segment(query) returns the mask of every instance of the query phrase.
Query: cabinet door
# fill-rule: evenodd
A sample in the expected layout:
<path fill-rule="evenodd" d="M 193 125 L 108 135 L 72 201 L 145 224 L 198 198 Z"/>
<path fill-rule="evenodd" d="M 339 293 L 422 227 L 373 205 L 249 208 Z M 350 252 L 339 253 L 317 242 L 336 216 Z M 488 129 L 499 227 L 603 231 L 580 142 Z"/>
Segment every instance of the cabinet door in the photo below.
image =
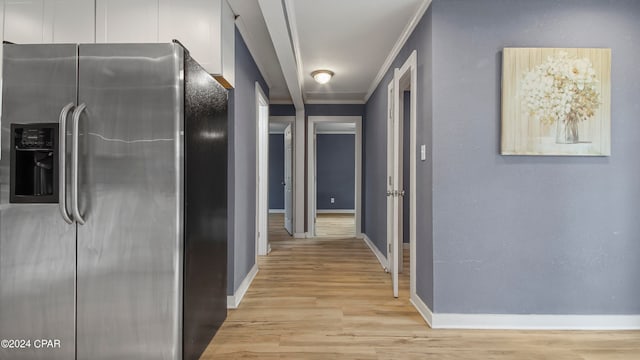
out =
<path fill-rule="evenodd" d="M 43 20 L 44 16 L 44 0 L 5 0 L 4 40 L 18 44 L 39 43 L 44 43 L 44 26 Z"/>
<path fill-rule="evenodd" d="M 159 0 L 159 39 L 163 42 L 177 39 L 188 49 L 191 55 L 208 73 L 222 77 L 232 87 L 234 82 L 234 55 L 235 17 L 226 0 Z"/>
<path fill-rule="evenodd" d="M 160 26 L 160 41 L 168 42 L 176 38 L 188 49 L 192 57 L 209 72 L 219 72 L 222 66 L 219 50 L 221 43 L 220 21 L 221 11 L 220 0 L 160 0 L 159 18 Z"/>
<path fill-rule="evenodd" d="M 49 43 L 95 43 L 95 2 L 84 0 L 46 0 L 44 11 L 44 42 Z"/>
<path fill-rule="evenodd" d="M 158 30 L 158 12 L 159 8 L 158 4 L 159 0 L 96 0 L 96 43 L 155 43 L 159 41 Z"/>

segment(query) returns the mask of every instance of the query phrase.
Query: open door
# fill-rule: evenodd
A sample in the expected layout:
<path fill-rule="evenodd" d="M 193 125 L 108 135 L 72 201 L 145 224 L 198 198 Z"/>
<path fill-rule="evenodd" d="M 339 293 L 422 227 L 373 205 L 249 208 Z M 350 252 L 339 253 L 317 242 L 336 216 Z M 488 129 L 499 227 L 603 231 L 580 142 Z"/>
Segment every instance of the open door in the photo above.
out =
<path fill-rule="evenodd" d="M 387 237 L 388 248 L 387 252 L 388 266 L 388 270 L 391 275 L 393 292 L 394 297 L 398 297 L 398 276 L 400 269 L 400 256 L 402 256 L 400 249 L 402 241 L 401 216 L 402 182 L 400 167 L 400 163 L 402 154 L 401 143 L 401 132 L 398 91 L 399 85 L 398 68 L 394 73 L 394 78 L 388 87 L 387 156 Z"/>
<path fill-rule="evenodd" d="M 291 235 L 293 234 L 293 182 L 292 178 L 293 162 L 293 148 L 292 125 L 290 124 L 285 128 L 284 135 L 284 203 L 285 215 L 284 226 L 287 232 Z"/>

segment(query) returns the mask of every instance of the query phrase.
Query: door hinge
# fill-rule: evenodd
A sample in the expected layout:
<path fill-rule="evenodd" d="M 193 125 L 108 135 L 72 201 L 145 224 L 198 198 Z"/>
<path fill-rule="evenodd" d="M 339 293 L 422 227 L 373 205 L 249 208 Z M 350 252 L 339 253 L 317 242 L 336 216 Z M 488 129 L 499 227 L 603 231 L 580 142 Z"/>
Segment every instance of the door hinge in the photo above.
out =
<path fill-rule="evenodd" d="M 390 243 L 388 245 L 388 253 L 391 254 L 392 252 L 392 247 Z"/>

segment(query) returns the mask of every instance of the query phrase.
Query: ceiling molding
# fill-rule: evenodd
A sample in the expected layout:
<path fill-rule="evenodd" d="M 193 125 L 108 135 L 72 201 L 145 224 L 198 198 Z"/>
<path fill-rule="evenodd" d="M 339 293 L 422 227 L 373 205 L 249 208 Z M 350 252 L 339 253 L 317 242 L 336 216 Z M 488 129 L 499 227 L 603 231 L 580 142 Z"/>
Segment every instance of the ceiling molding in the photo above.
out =
<path fill-rule="evenodd" d="M 273 105 L 293 105 L 293 102 L 290 100 L 285 100 L 279 99 L 271 100 L 270 98 L 270 104 Z"/>
<path fill-rule="evenodd" d="M 316 134 L 321 135 L 355 135 L 355 130 L 318 130 L 317 129 Z"/>
<path fill-rule="evenodd" d="M 403 47 L 431 4 L 433 0 L 424 0 L 423 2 L 417 10 L 414 16 L 404 29 L 373 81 L 363 101 L 365 103 L 367 102 L 382 80 Z"/>
<path fill-rule="evenodd" d="M 264 60 L 257 56 L 256 57 L 256 52 L 255 41 L 243 20 L 242 16 L 238 16 L 235 21 L 236 26 L 246 45 L 249 51 L 268 87 L 272 89 L 272 81 L 268 76 L 265 70 L 266 68 L 263 63 Z"/>
<path fill-rule="evenodd" d="M 304 102 L 307 104 L 321 105 L 328 104 L 326 105 L 335 104 L 346 104 L 361 105 L 366 103 L 363 99 L 343 100 L 332 100 L 312 99 L 308 99 Z"/>
<path fill-rule="evenodd" d="M 287 17 L 288 17 L 289 29 L 291 33 L 291 40 L 292 44 L 297 65 L 299 85 L 302 91 L 303 100 L 306 100 L 304 89 L 304 75 L 303 70 L 304 68 L 301 55 L 300 44 L 294 5 L 293 0 L 285 0 L 284 4 L 285 6 Z"/>
<path fill-rule="evenodd" d="M 261 10 L 270 35 L 290 94 L 293 102 L 297 110 L 304 110 L 304 103 L 300 81 L 298 76 L 299 72 L 287 25 L 287 20 L 285 14 L 285 9 L 281 0 L 258 0 L 259 5 Z"/>
<path fill-rule="evenodd" d="M 269 119 L 270 124 L 273 123 L 294 123 L 295 121 L 295 116 L 270 116 Z"/>

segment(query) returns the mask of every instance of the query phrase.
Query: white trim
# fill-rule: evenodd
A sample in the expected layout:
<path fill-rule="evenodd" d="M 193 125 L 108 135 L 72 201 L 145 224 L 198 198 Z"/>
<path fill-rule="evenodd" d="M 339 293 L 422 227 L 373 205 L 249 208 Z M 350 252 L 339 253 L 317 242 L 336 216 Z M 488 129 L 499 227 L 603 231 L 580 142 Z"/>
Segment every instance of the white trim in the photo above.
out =
<path fill-rule="evenodd" d="M 543 315 L 495 314 L 471 314 L 433 313 L 417 294 L 411 294 L 410 301 L 431 328 L 436 329 L 444 329 L 521 330 L 640 330 L 640 315 Z"/>
<path fill-rule="evenodd" d="M 536 315 L 500 314 L 471 314 L 435 313 L 433 317 L 433 329 L 494 329 L 517 330 L 640 330 L 640 315 Z"/>
<path fill-rule="evenodd" d="M 414 16 L 404 29 L 373 81 L 364 99 L 365 104 L 367 102 L 382 80 L 410 36 L 424 15 L 433 0 L 423 0 L 423 2 L 417 10 Z"/>
<path fill-rule="evenodd" d="M 302 92 L 303 101 L 307 99 L 305 97 L 304 86 L 304 81 L 305 77 L 303 72 L 304 68 L 301 55 L 299 35 L 298 32 L 297 21 L 295 15 L 294 2 L 291 0 L 284 0 L 284 5 L 286 12 L 287 18 L 289 25 L 290 36 L 294 54 L 296 61 L 297 65 L 298 79 L 299 86 Z"/>
<path fill-rule="evenodd" d="M 269 209 L 269 213 L 272 214 L 284 214 L 285 212 L 285 210 L 283 209 Z"/>
<path fill-rule="evenodd" d="M 307 217 L 307 231 L 310 237 L 315 237 L 315 227 L 314 220 L 317 209 L 316 192 L 316 152 L 314 138 L 316 134 L 316 123 L 354 123 L 356 128 L 355 133 L 355 159 L 356 163 L 355 176 L 355 184 L 354 184 L 356 224 L 355 233 L 361 233 L 362 230 L 361 225 L 362 211 L 361 207 L 362 201 L 362 146 L 363 142 L 362 133 L 362 116 L 308 116 L 307 139 Z"/>
<path fill-rule="evenodd" d="M 291 124 L 295 125 L 295 116 L 291 115 L 293 116 L 269 116 L 269 122 L 272 123 L 287 124 Z M 271 101 L 270 104 L 274 104 Z"/>
<path fill-rule="evenodd" d="M 285 13 L 286 10 L 281 0 L 258 0 L 258 2 L 270 36 L 291 97 L 297 111 L 304 110 L 304 106 L 303 93 L 300 84 L 298 65 L 291 43 L 291 39 L 289 34 L 288 23 Z"/>
<path fill-rule="evenodd" d="M 297 239 L 304 239 L 310 237 L 307 235 L 309 234 L 305 232 L 303 233 L 294 233 L 293 237 Z"/>
<path fill-rule="evenodd" d="M 360 105 L 367 104 L 365 103 L 367 102 L 362 99 L 343 100 L 339 99 L 330 100 L 312 99 L 305 99 L 305 104 L 319 105 L 330 104 L 337 104 L 356 105 Z"/>
<path fill-rule="evenodd" d="M 241 283 L 239 287 L 235 292 L 234 295 L 227 296 L 227 309 L 237 309 L 244 297 L 246 293 L 256 276 L 259 270 L 256 263 Z"/>
<path fill-rule="evenodd" d="M 270 104 L 277 105 L 293 105 L 293 103 L 291 100 L 279 99 L 270 99 Z"/>
<path fill-rule="evenodd" d="M 382 268 L 386 271 L 387 271 L 388 267 L 388 263 L 387 259 L 366 234 L 362 233 L 361 236 L 365 243 L 371 250 L 378 260 Z"/>
<path fill-rule="evenodd" d="M 355 135 L 355 130 L 319 130 L 321 131 L 316 131 L 316 134 L 323 135 Z"/>
<path fill-rule="evenodd" d="M 396 114 L 398 117 L 404 106 L 404 90 L 410 89 L 410 109 L 409 150 L 410 154 L 409 165 L 409 195 L 409 221 L 410 275 L 410 298 L 417 298 L 416 282 L 417 278 L 416 261 L 417 221 L 417 173 L 416 169 L 417 165 L 417 108 L 418 96 L 417 73 L 417 51 L 414 50 L 397 73 L 398 78 L 396 83 L 399 88 L 395 94 L 398 103 Z"/>
<path fill-rule="evenodd" d="M 268 234 L 268 215 L 269 211 L 268 198 L 268 161 L 269 139 L 269 120 L 268 111 L 269 101 L 259 82 L 255 81 L 255 104 L 256 148 L 256 202 L 255 235 L 256 246 L 255 261 L 256 265 L 258 255 L 267 255 L 269 251 Z M 263 118 L 262 111 L 266 106 L 266 119 Z"/>
<path fill-rule="evenodd" d="M 410 299 L 411 304 L 415 307 L 419 314 L 421 315 L 428 325 L 428 326 L 433 328 L 432 323 L 433 325 L 433 317 L 434 315 L 432 311 L 417 294 L 411 294 Z"/>
<path fill-rule="evenodd" d="M 411 243 L 404 243 L 403 241 L 403 249 L 410 249 L 410 247 Z"/>
<path fill-rule="evenodd" d="M 305 130 L 306 122 L 304 110 L 296 110 L 294 133 L 294 209 L 294 233 L 305 233 L 305 188 L 306 184 L 305 173 L 305 153 L 306 149 L 305 136 Z"/>
<path fill-rule="evenodd" d="M 355 214 L 355 210 L 353 209 L 318 209 L 315 211 L 319 214 Z"/>

